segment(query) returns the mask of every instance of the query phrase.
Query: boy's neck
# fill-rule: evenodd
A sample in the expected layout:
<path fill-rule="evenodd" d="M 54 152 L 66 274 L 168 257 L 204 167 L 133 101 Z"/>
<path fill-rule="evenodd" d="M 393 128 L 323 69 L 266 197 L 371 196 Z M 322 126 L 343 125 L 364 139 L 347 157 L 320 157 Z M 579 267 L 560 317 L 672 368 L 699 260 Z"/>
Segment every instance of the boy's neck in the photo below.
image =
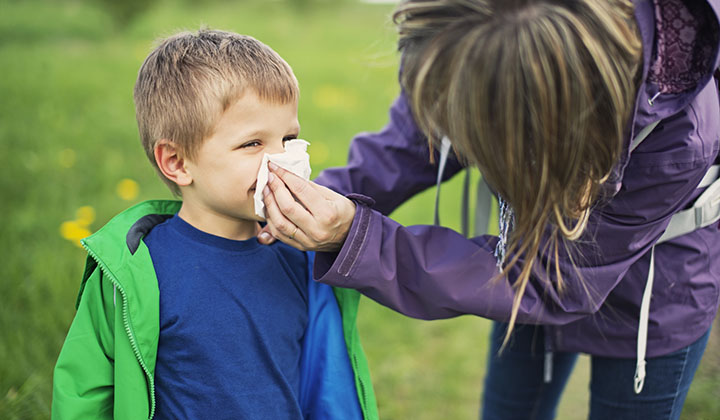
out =
<path fill-rule="evenodd" d="M 246 240 L 256 236 L 258 229 L 258 225 L 257 221 L 246 219 L 239 219 L 216 213 L 208 209 L 200 209 L 183 202 L 182 206 L 178 213 L 178 216 L 193 227 L 206 233 L 232 240 Z"/>

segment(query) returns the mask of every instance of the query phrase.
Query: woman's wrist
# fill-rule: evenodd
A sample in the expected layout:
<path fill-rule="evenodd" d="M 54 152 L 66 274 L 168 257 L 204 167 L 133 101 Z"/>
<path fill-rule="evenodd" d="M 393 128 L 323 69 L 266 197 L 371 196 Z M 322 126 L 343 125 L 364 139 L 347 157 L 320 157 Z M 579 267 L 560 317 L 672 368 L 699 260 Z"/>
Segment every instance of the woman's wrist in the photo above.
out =
<path fill-rule="evenodd" d="M 357 257 L 362 246 L 362 242 L 366 238 L 372 211 L 370 207 L 375 203 L 373 199 L 360 194 L 349 194 L 345 196 L 354 206 L 353 216 L 348 229 L 343 229 L 343 240 L 339 244 L 338 249 L 319 250 L 316 257 L 314 267 L 314 278 L 320 279 L 330 272 L 344 276 L 349 272 L 349 269 Z"/>

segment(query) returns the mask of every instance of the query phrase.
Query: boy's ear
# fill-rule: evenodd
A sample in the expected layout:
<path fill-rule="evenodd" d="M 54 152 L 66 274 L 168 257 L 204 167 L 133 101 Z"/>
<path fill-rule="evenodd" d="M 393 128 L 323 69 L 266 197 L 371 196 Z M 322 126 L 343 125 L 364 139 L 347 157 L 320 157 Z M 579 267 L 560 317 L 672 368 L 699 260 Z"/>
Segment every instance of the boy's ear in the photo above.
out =
<path fill-rule="evenodd" d="M 156 144 L 154 148 L 154 154 L 155 160 L 160 170 L 164 176 L 175 183 L 179 186 L 186 186 L 192 184 L 192 177 L 185 165 L 185 159 L 182 155 L 180 148 L 172 141 L 165 139 L 161 139 Z"/>

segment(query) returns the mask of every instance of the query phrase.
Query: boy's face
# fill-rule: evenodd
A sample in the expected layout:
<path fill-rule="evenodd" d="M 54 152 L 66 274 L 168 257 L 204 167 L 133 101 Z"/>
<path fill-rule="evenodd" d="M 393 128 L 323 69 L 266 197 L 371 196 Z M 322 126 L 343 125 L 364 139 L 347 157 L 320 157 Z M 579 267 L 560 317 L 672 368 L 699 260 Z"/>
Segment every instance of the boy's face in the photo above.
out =
<path fill-rule="evenodd" d="M 202 220 L 186 220 L 202 230 L 221 236 L 232 236 L 232 231 L 236 230 L 238 222 L 262 220 L 255 215 L 253 198 L 257 175 L 263 155 L 284 152 L 284 142 L 296 138 L 300 130 L 297 113 L 297 103 L 281 104 L 274 104 L 260 99 L 255 92 L 249 90 L 224 112 L 211 135 L 205 139 L 196 152 L 194 158 L 185 160 L 185 167 L 192 178 L 192 182 L 182 190 L 183 206 L 190 211 L 193 219 L 202 218 Z"/>

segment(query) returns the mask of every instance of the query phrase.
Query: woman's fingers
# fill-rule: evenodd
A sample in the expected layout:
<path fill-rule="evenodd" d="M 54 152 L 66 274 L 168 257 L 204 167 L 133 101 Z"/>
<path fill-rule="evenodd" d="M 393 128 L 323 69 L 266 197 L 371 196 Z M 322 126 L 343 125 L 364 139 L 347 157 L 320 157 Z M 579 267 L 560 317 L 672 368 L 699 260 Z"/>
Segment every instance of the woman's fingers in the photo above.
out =
<path fill-rule="evenodd" d="M 353 208 L 349 211 L 354 215 L 354 207 L 348 199 L 327 188 L 303 179 L 269 161 L 270 172 L 276 176 L 270 184 L 282 213 L 292 221 L 305 229 L 305 233 L 314 241 L 320 243 L 332 241 L 336 235 L 335 225 L 343 218 L 341 213 L 348 210 L 348 204 Z M 301 212 L 295 208 L 298 200 L 306 210 L 314 223 L 306 224 L 305 216 L 309 216 L 305 212 Z M 288 198 L 286 191 L 291 194 L 292 200 Z M 299 214 L 303 219 L 297 218 Z"/>
<path fill-rule="evenodd" d="M 271 173 L 277 176 L 280 182 L 274 185 L 283 184 L 291 194 L 312 214 L 314 214 L 323 208 L 325 195 L 321 193 L 318 189 L 314 188 L 314 183 L 303 179 L 271 162 L 269 162 L 269 166 Z M 273 187 L 273 193 L 276 193 L 275 189 Z"/>
<path fill-rule="evenodd" d="M 347 198 L 328 189 L 314 184 L 270 163 L 271 172 L 268 178 L 268 186 L 264 193 L 264 200 L 266 208 L 266 219 L 273 235 L 280 240 L 300 249 L 331 252 L 340 250 L 348 233 L 355 215 L 355 204 Z"/>
<path fill-rule="evenodd" d="M 272 221 L 269 218 L 266 225 L 273 234 L 278 236 L 276 237 L 283 242 L 297 249 L 305 251 L 306 250 L 310 250 L 306 244 L 307 240 L 303 232 L 296 227 L 297 231 L 289 236 L 282 233 Z"/>
<path fill-rule="evenodd" d="M 268 187 L 272 192 L 275 204 L 279 209 L 280 213 L 291 222 L 295 225 L 304 226 L 311 226 L 313 217 L 304 206 L 297 202 L 293 195 L 282 180 L 274 174 L 270 173 L 268 179 Z M 292 175 L 299 180 L 305 183 L 309 182 Z M 267 195 L 264 190 L 265 197 Z"/>
<path fill-rule="evenodd" d="M 308 240 L 307 235 L 301 230 L 297 224 L 285 216 L 278 204 L 275 194 L 271 190 L 268 185 L 264 191 L 264 200 L 267 226 L 274 237 L 277 238 L 290 245 L 300 249 L 305 250 L 311 245 Z M 301 210 L 307 213 L 305 209 Z"/>

